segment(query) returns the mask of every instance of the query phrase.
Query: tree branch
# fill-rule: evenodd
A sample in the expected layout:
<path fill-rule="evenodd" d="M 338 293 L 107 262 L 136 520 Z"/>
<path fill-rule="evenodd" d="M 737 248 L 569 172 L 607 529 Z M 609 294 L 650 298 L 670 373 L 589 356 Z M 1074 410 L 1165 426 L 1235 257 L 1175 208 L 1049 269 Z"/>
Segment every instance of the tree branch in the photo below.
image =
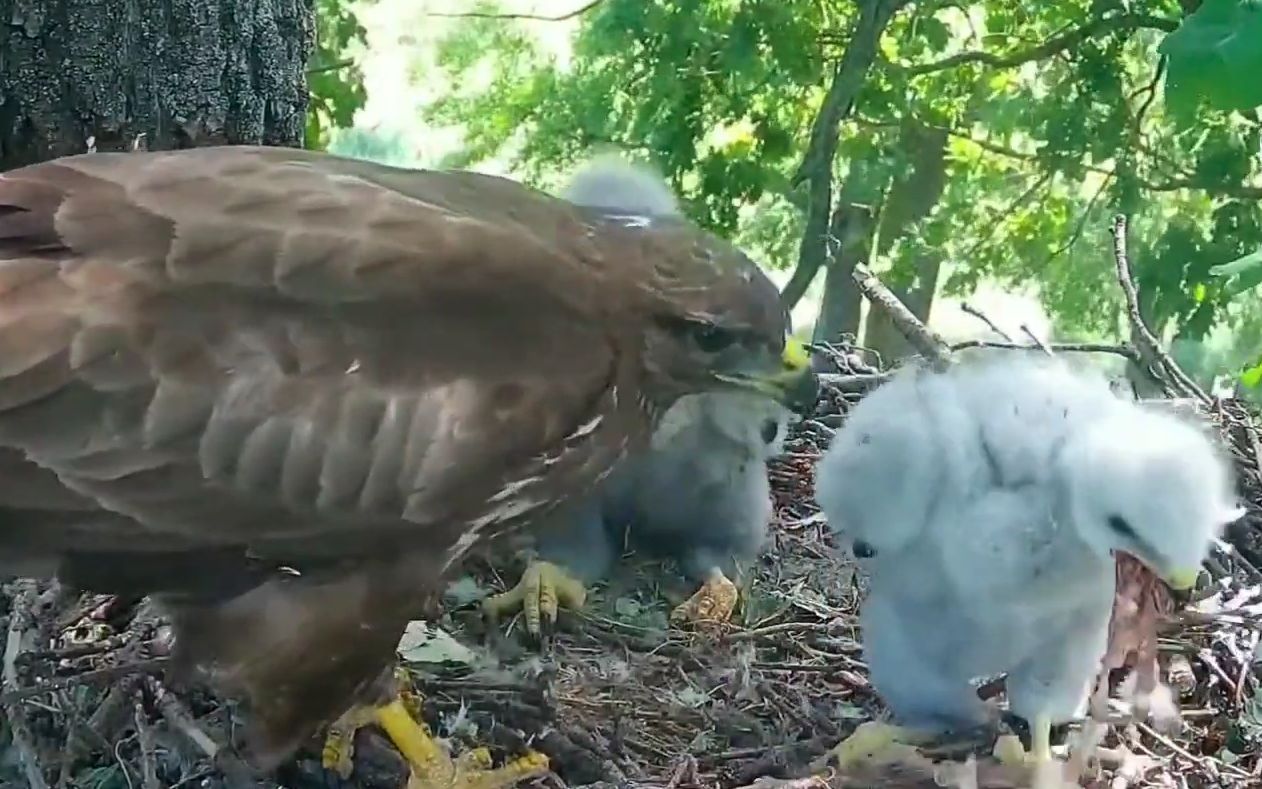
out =
<path fill-rule="evenodd" d="M 7 635 L 4 648 L 0 684 L 7 692 L 18 685 L 17 664 L 20 653 L 26 648 L 27 642 L 34 638 L 33 631 L 35 627 L 30 610 L 35 598 L 34 584 L 29 581 L 16 581 L 12 588 Z M 31 736 L 26 716 L 20 704 L 7 700 L 2 704 L 4 716 L 7 720 L 10 737 L 30 789 L 48 789 Z"/>
<path fill-rule="evenodd" d="M 1206 183 L 1198 179 L 1189 177 L 1176 179 L 1164 182 L 1151 182 L 1140 180 L 1140 186 L 1155 192 L 1166 192 L 1186 189 L 1204 192 L 1208 194 L 1247 200 L 1262 200 L 1262 187 L 1249 186 L 1241 184 L 1233 185 Z"/>
<path fill-rule="evenodd" d="M 527 13 L 468 12 L 428 12 L 424 16 L 446 18 L 467 18 L 513 20 L 524 20 L 554 22 L 567 21 L 583 14 L 599 5 L 604 0 L 591 0 L 591 1 L 567 13 L 557 16 L 550 16 Z"/>
<path fill-rule="evenodd" d="M 325 73 L 340 70 L 351 66 L 355 64 L 355 60 L 348 58 L 332 63 L 308 68 L 305 72 L 308 76 L 321 73 Z"/>
<path fill-rule="evenodd" d="M 1143 189 L 1154 192 L 1170 192 L 1184 189 L 1203 192 L 1212 196 L 1246 200 L 1262 200 L 1262 186 L 1217 183 L 1191 175 L 1181 175 L 1170 180 L 1160 181 L 1138 178 L 1137 182 Z M 1035 153 L 1022 151 L 982 138 L 978 138 L 958 129 L 944 129 L 951 137 L 969 142 L 991 153 L 1016 160 L 1036 163 L 1040 160 Z M 854 121 L 860 125 L 875 128 L 894 128 L 900 124 L 893 122 L 883 122 L 857 116 Z M 1082 170 L 1110 177 L 1117 176 L 1116 170 L 1083 162 Z"/>
<path fill-rule="evenodd" d="M 1163 380 L 1177 393 L 1185 397 L 1192 397 L 1203 404 L 1210 404 L 1212 400 L 1182 369 L 1164 350 L 1155 336 L 1143 320 L 1131 270 L 1127 248 L 1127 216 L 1120 214 L 1114 218 L 1111 229 L 1117 278 L 1125 299 L 1128 317 L 1134 334 L 1141 340 L 1137 349 L 1147 366 L 1163 375 Z"/>
<path fill-rule="evenodd" d="M 822 171 L 828 173 L 834 158 L 840 124 L 850 113 L 855 99 L 875 58 L 879 40 L 893 15 L 911 0 L 868 0 L 862 4 L 849 44 L 835 68 L 830 86 L 813 124 L 807 150 L 800 165 L 791 180 L 791 185 L 796 186 Z"/>
<path fill-rule="evenodd" d="M 1096 343 L 1049 343 L 1041 342 L 1023 343 L 980 340 L 968 340 L 950 345 L 952 352 L 969 349 L 986 349 L 1052 353 L 1077 353 L 1110 354 L 1120 356 L 1130 360 L 1138 360 L 1139 356 L 1131 346 Z"/>
<path fill-rule="evenodd" d="M 911 0 L 868 0 L 862 3 L 850 42 L 834 70 L 832 81 L 813 124 L 809 143 L 801 163 L 790 182 L 791 188 L 806 182 L 809 186 L 805 225 L 799 251 L 797 267 L 802 270 L 798 285 L 803 292 L 826 258 L 826 237 L 832 204 L 832 169 L 837 147 L 840 125 L 851 112 L 855 99 L 865 80 L 875 58 L 879 40 L 894 14 Z"/>
<path fill-rule="evenodd" d="M 992 321 L 988 316 L 967 302 L 961 302 L 960 307 L 961 311 L 978 319 L 984 323 L 996 334 L 1009 343 L 1013 342 L 1012 338 Z"/>
<path fill-rule="evenodd" d="M 1040 45 L 1002 55 L 983 51 L 967 51 L 933 62 L 916 65 L 890 64 L 910 76 L 924 75 L 971 63 L 977 63 L 996 68 L 1010 68 L 1046 58 L 1077 46 L 1088 39 L 1107 33 L 1143 29 L 1156 29 L 1168 32 L 1177 29 L 1180 20 L 1144 14 L 1128 13 L 1094 18 L 1079 27 L 1049 39 Z"/>
<path fill-rule="evenodd" d="M 952 363 L 951 352 L 945 340 L 921 321 L 873 274 L 866 267 L 856 265 L 853 272 L 853 278 L 863 294 L 875 308 L 883 310 L 912 347 L 937 369 L 944 369 Z"/>

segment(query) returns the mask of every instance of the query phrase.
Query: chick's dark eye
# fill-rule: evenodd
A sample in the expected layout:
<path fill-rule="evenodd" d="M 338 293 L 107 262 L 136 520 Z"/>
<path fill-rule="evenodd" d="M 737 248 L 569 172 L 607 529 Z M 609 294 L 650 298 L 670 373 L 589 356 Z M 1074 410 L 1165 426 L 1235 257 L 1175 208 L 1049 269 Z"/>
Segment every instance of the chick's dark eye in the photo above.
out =
<path fill-rule="evenodd" d="M 761 436 L 764 442 L 769 444 L 777 438 L 779 431 L 779 423 L 775 420 L 769 419 L 763 422 L 761 432 Z"/>
<path fill-rule="evenodd" d="M 737 338 L 733 332 L 711 325 L 702 325 L 695 328 L 693 332 L 694 340 L 701 351 L 708 353 L 719 352 L 733 344 Z"/>
<path fill-rule="evenodd" d="M 1108 517 L 1108 525 L 1115 533 L 1128 538 L 1134 538 L 1136 534 L 1133 528 L 1126 519 L 1118 515 L 1113 515 Z"/>

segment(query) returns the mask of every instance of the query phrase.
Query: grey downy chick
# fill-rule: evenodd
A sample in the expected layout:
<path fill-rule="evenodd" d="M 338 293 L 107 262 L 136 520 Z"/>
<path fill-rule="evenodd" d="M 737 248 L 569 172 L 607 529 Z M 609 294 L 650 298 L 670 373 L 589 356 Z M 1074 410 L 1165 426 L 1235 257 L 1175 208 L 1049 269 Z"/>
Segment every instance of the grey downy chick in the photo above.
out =
<path fill-rule="evenodd" d="M 729 579 L 755 558 L 764 544 L 772 510 L 766 461 L 781 451 L 790 413 L 772 400 L 740 393 L 710 393 L 683 397 L 664 414 L 647 450 L 627 458 L 593 494 L 574 502 L 555 516 L 552 527 L 541 531 L 534 544 L 535 554 L 515 588 L 485 601 L 484 608 L 493 618 L 521 607 L 528 632 L 538 635 L 543 619 L 554 620 L 558 606 L 582 607 L 588 585 L 607 576 L 626 543 L 645 555 L 675 560 L 688 578 L 702 587 L 673 613 L 676 620 L 712 621 L 729 618 L 737 601 L 736 585 Z M 575 175 L 561 196 L 573 202 L 608 213 L 653 217 L 683 217 L 674 196 L 659 175 L 607 154 L 594 159 Z"/>
<path fill-rule="evenodd" d="M 870 588 L 861 613 L 863 648 L 873 684 L 901 727 L 867 724 L 836 748 L 842 764 L 868 760 L 883 750 L 986 724 L 991 714 L 975 694 L 972 679 L 1006 673 L 1010 710 L 1030 723 L 1034 764 L 1050 763 L 1049 728 L 1080 716 L 1106 646 L 1115 582 L 1113 551 L 1129 553 L 1177 588 L 1190 586 L 1216 535 L 1237 516 L 1228 462 L 1204 431 L 1172 414 L 1148 408 L 1114 394 L 1103 379 L 1075 371 L 1062 363 L 1005 357 L 1000 361 L 959 364 L 943 374 L 908 368 L 869 395 L 853 410 L 817 469 L 817 497 L 834 530 L 865 548 L 860 564 L 869 574 Z"/>

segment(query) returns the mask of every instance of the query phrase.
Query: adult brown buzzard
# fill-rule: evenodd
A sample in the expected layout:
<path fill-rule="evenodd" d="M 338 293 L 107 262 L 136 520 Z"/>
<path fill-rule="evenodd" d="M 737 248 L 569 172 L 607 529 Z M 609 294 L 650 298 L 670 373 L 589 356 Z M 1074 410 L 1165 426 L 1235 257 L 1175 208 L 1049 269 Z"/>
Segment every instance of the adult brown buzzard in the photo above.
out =
<path fill-rule="evenodd" d="M 289 148 L 223 147 L 170 152 L 83 155 L 39 164 L 0 174 L 0 561 L 9 573 L 58 576 L 81 589 L 156 595 L 173 617 L 179 661 L 250 704 L 256 762 L 274 764 L 316 729 L 356 704 L 379 705 L 375 716 L 410 760 L 417 779 L 447 780 L 456 768 L 467 785 L 495 782 L 477 764 L 447 760 L 384 683 L 403 626 L 469 547 L 542 520 L 560 501 L 591 489 L 628 450 L 646 442 L 656 416 L 683 394 L 724 389 L 756 390 L 786 402 L 813 399 L 815 383 L 801 345 L 786 342 L 784 316 L 773 285 L 740 251 L 678 219 L 618 215 L 579 207 L 505 179 L 465 172 L 410 171 Z"/>

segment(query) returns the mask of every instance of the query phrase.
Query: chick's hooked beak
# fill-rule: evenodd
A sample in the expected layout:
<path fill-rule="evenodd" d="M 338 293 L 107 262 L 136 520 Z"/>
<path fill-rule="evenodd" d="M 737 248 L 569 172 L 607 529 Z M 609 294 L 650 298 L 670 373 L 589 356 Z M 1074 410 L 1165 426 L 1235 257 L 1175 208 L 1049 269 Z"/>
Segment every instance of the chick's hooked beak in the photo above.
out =
<path fill-rule="evenodd" d="M 1194 588 L 1202 568 L 1199 564 L 1194 566 L 1176 567 L 1167 567 L 1160 574 L 1164 582 L 1175 592 L 1189 592 Z M 1225 525 L 1233 523 L 1246 514 L 1244 507 L 1234 506 L 1223 510 L 1215 521 Z"/>
<path fill-rule="evenodd" d="M 1176 569 L 1165 574 L 1163 579 L 1170 588 L 1175 591 L 1187 591 L 1192 589 L 1195 585 L 1200 573 L 1200 567 L 1181 568 Z"/>
<path fill-rule="evenodd" d="M 755 368 L 742 370 L 719 376 L 721 380 L 760 392 L 777 400 L 787 408 L 799 414 L 809 414 L 813 409 L 819 394 L 819 380 L 811 365 L 810 353 L 802 342 L 791 337 L 786 340 L 778 359 L 771 360 L 770 366 L 765 359 Z"/>

